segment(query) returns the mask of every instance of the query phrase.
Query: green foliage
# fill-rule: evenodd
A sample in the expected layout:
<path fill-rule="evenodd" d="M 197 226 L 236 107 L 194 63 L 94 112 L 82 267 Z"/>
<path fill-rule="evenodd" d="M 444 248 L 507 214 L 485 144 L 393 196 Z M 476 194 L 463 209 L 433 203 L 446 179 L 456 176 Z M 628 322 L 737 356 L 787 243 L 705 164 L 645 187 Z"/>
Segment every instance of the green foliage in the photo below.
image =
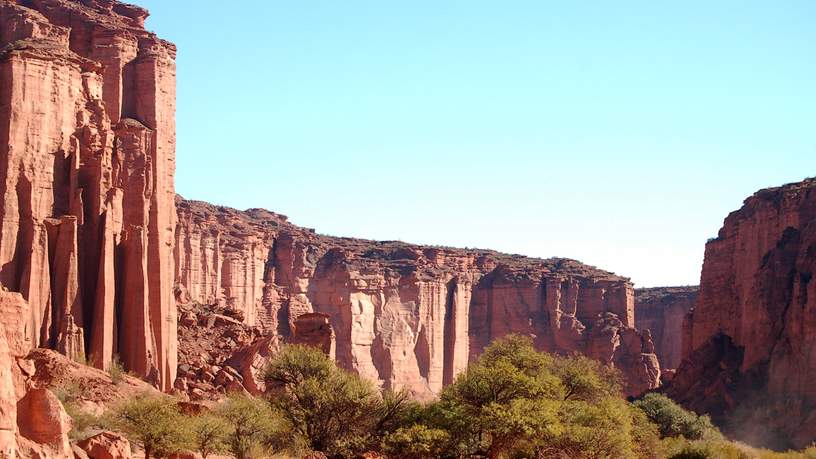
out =
<path fill-rule="evenodd" d="M 145 459 L 155 456 L 162 457 L 183 450 L 188 446 L 187 442 L 186 421 L 177 408 L 175 400 L 166 396 L 142 394 L 133 398 L 120 402 L 108 413 L 107 424 L 125 434 L 130 440 L 141 444 L 145 451 Z"/>
<path fill-rule="evenodd" d="M 759 453 L 746 447 L 741 447 L 736 444 L 723 439 L 711 439 L 690 441 L 681 437 L 676 437 L 665 440 L 667 454 L 665 455 L 669 459 L 759 459 Z"/>
<path fill-rule="evenodd" d="M 555 374 L 561 381 L 565 389 L 565 400 L 577 400 L 592 401 L 602 397 L 619 396 L 622 387 L 619 374 L 613 369 L 602 365 L 597 361 L 581 355 L 574 355 L 569 357 L 555 357 L 552 368 Z"/>
<path fill-rule="evenodd" d="M 94 430 L 101 427 L 101 420 L 95 415 L 82 408 L 76 401 L 63 403 L 66 413 L 72 418 L 72 427 L 68 437 L 72 440 L 82 440 L 92 435 Z"/>
<path fill-rule="evenodd" d="M 634 403 L 636 407 L 640 408 L 652 422 L 656 424 L 659 428 L 661 436 L 666 437 L 682 436 L 688 439 L 693 440 L 720 436 L 719 432 L 707 416 L 699 416 L 694 413 L 684 409 L 663 394 L 650 393 Z"/>
<path fill-rule="evenodd" d="M 265 373 L 265 381 L 271 389 L 271 406 L 284 421 L 295 442 L 312 451 L 318 451 L 333 456 L 347 456 L 364 451 L 373 441 L 372 434 L 378 427 L 382 428 L 386 421 L 379 418 L 384 412 L 393 417 L 394 412 L 383 405 L 383 399 L 371 383 L 354 374 L 341 370 L 321 351 L 312 347 L 294 345 L 285 347 L 270 364 Z"/>
<path fill-rule="evenodd" d="M 559 433 L 542 440 L 543 457 L 566 457 L 579 459 L 624 458 L 634 458 L 639 457 L 637 445 L 635 443 L 635 424 L 632 413 L 627 403 L 621 397 L 607 397 L 594 402 L 566 400 L 561 406 L 558 415 L 562 423 L 562 428 Z"/>
<path fill-rule="evenodd" d="M 536 352 L 528 338 L 511 335 L 488 346 L 480 359 L 457 378 L 455 382 L 443 391 L 440 403 L 434 408 L 438 424 L 448 429 L 458 449 L 464 454 L 484 454 L 494 458 L 538 437 L 552 435 L 560 429 L 557 416 L 559 401 L 564 399 L 564 387 L 551 370 L 553 362 L 551 356 Z"/>
<path fill-rule="evenodd" d="M 419 424 L 415 424 L 409 427 L 401 427 L 385 436 L 382 442 L 382 450 L 388 457 L 404 459 L 429 459 L 441 457 L 447 452 L 450 436 L 448 432 L 442 429 L 432 428 Z"/>
<path fill-rule="evenodd" d="M 210 414 L 205 414 L 193 418 L 189 424 L 190 442 L 193 449 L 201 454 L 203 459 L 214 453 L 223 453 L 228 451 L 227 438 L 231 432 L 232 426 L 223 418 Z"/>
<path fill-rule="evenodd" d="M 450 457 L 465 456 L 562 458 L 656 458 L 660 456 L 640 446 L 640 441 L 659 448 L 660 443 L 656 428 L 641 411 L 635 410 L 621 397 L 619 378 L 615 372 L 585 357 L 555 357 L 536 351 L 531 340 L 525 337 L 510 335 L 491 344 L 477 361 L 458 377 L 453 384 L 444 389 L 439 401 L 428 405 L 421 414 L 414 414 L 413 421 L 428 428 L 446 431 L 448 436 L 445 454 Z"/>
<path fill-rule="evenodd" d="M 273 439 L 278 430 L 274 414 L 264 402 L 249 396 L 233 395 L 228 398 L 215 410 L 215 414 L 226 427 L 224 433 L 223 442 L 235 458 L 242 459 L 248 458 L 251 450 L 259 448 L 263 444 L 274 445 Z M 217 441 L 213 438 L 213 445 L 218 445 Z M 213 427 L 209 424 L 206 428 Z"/>

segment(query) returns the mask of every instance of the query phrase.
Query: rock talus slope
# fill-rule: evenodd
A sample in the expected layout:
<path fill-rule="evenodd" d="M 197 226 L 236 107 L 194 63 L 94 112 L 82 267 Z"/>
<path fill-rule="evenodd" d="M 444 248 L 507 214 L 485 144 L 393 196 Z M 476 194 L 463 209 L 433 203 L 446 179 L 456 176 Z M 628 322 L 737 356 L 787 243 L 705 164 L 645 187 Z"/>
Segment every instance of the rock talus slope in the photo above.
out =
<path fill-rule="evenodd" d="M 0 281 L 6 288 L 21 293 L 27 304 L 23 333 L 28 347 L 50 347 L 76 358 L 89 358 L 98 368 L 106 368 L 118 354 L 128 369 L 169 391 L 176 373 L 176 311 L 172 288 L 174 272 L 172 250 L 176 220 L 174 204 L 175 106 L 175 46 L 144 30 L 145 9 L 108 0 L 0 0 Z"/>
<path fill-rule="evenodd" d="M 816 287 L 813 276 L 816 271 L 816 179 L 759 191 L 746 200 L 742 208 L 727 217 L 717 238 L 709 241 L 706 247 L 698 303 L 685 322 L 683 361 L 668 393 L 693 409 L 710 413 L 734 435 L 753 442 L 777 447 L 806 446 L 816 438 Z"/>
<path fill-rule="evenodd" d="M 217 303 L 240 313 L 245 323 L 291 340 L 297 331 L 296 321 L 302 317 L 300 329 L 315 329 L 321 347 L 334 354 L 340 365 L 389 387 L 406 387 L 419 395 L 433 395 L 453 379 L 492 340 L 512 332 L 532 336 L 540 349 L 559 352 L 581 352 L 621 368 L 628 380 L 627 393 L 636 394 L 658 385 L 660 372 L 650 335 L 634 329 L 633 289 L 629 280 L 568 259 L 540 260 L 483 250 L 415 246 L 399 242 L 379 242 L 324 236 L 289 223 L 283 216 L 256 208 L 245 212 L 179 199 L 175 251 L 179 298 L 184 302 Z M 324 340 L 333 333 L 333 343 Z M 329 325 L 329 333 L 318 330 Z"/>

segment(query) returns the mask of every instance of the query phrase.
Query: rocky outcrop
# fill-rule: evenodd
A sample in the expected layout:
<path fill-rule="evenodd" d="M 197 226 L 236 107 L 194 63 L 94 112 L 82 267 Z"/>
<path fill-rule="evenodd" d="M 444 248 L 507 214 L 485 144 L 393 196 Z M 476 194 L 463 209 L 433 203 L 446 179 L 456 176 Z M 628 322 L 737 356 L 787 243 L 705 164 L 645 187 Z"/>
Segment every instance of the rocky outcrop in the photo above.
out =
<path fill-rule="evenodd" d="M 174 206 L 175 94 L 175 47 L 143 29 L 146 10 L 110 0 L 1 0 L 0 5 L 0 235 L 0 282 L 27 300 L 23 333 L 28 347 L 48 347 L 79 359 L 89 358 L 98 368 L 107 368 L 117 353 L 127 368 L 168 391 L 172 386 L 176 369 L 176 313 L 172 292 L 174 272 L 172 250 L 176 218 Z"/>
<path fill-rule="evenodd" d="M 289 341 L 293 344 L 300 344 L 315 347 L 321 350 L 327 355 L 334 359 L 336 354 L 335 353 L 336 338 L 331 325 L 331 318 L 328 314 L 322 313 L 306 313 L 297 317 L 293 324 L 291 339 Z"/>
<path fill-rule="evenodd" d="M 245 212 L 179 199 L 175 250 L 179 300 L 186 302 L 220 304 L 266 335 L 283 337 L 286 341 L 316 341 L 334 353 L 339 364 L 387 387 L 406 387 L 419 396 L 433 395 L 449 382 L 491 341 L 512 332 L 532 336 L 540 349 L 556 352 L 584 352 L 631 373 L 630 395 L 658 386 L 660 372 L 649 335 L 635 331 L 634 294 L 629 280 L 569 259 L 535 259 L 483 250 L 420 246 L 391 241 L 380 242 L 324 236 L 289 223 L 284 216 L 256 208 Z"/>
<path fill-rule="evenodd" d="M 130 459 L 133 457 L 129 441 L 124 437 L 118 434 L 111 432 L 102 432 L 78 443 L 78 445 L 87 455 L 91 459 Z"/>
<path fill-rule="evenodd" d="M 254 393 L 260 393 L 252 376 L 256 371 L 259 375 L 270 354 L 256 359 L 257 355 L 264 347 L 263 343 L 271 340 L 278 341 L 272 337 L 264 337 L 259 328 L 246 325 L 235 311 L 216 305 L 181 304 L 179 306 L 179 367 L 178 376 L 175 382 L 175 391 L 186 394 L 193 400 L 218 399 L 228 391 L 241 391 L 245 389 Z"/>
<path fill-rule="evenodd" d="M 0 456 L 7 458 L 26 457 L 56 458 L 69 457 L 70 447 L 67 434 L 71 427 L 71 422 L 59 400 L 45 387 L 36 384 L 36 364 L 24 354 L 29 349 L 25 331 L 26 318 L 23 313 L 29 309 L 27 304 L 20 294 L 0 289 Z"/>
<path fill-rule="evenodd" d="M 745 201 L 743 207 L 726 218 L 717 238 L 707 242 L 697 305 L 687 317 L 685 324 L 683 361 L 668 393 L 687 406 L 701 412 L 707 412 L 731 434 L 751 442 L 776 447 L 805 446 L 816 440 L 816 356 L 812 350 L 816 348 L 816 282 L 813 278 L 816 267 L 816 179 L 759 191 Z"/>
<path fill-rule="evenodd" d="M 71 429 L 72 421 L 57 398 L 50 390 L 43 388 L 35 388 L 28 391 L 24 397 L 18 402 L 18 426 L 22 436 L 38 444 L 50 447 L 57 457 L 70 457 L 72 452 L 67 434 Z"/>
<path fill-rule="evenodd" d="M 660 362 L 661 370 L 676 369 L 682 360 L 682 351 L 683 321 L 685 316 L 695 304 L 699 290 L 699 286 L 683 286 L 679 287 L 666 287 L 635 289 L 636 328 L 643 330 L 649 329 L 655 346 L 655 351 Z"/>

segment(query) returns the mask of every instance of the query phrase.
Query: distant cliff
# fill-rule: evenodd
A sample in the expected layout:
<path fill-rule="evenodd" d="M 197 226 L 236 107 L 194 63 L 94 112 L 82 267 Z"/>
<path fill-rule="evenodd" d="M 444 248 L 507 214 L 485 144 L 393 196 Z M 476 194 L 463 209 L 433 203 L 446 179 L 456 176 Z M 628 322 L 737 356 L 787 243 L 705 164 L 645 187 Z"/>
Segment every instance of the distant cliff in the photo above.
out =
<path fill-rule="evenodd" d="M 816 267 L 816 180 L 810 180 L 762 190 L 745 200 L 743 207 L 727 216 L 718 237 L 707 243 L 697 305 L 687 318 L 685 326 L 683 360 L 670 389 L 671 395 L 696 411 L 709 412 L 732 436 L 777 447 L 805 446 L 816 440 L 816 282 L 813 278 Z"/>
<path fill-rule="evenodd" d="M 258 208 L 244 212 L 193 201 L 179 200 L 175 255 L 180 302 L 219 303 L 239 312 L 245 322 L 285 337 L 290 336 L 294 321 L 301 315 L 314 312 L 327 314 L 334 332 L 336 360 L 345 367 L 389 387 L 407 387 L 419 395 L 433 395 L 449 382 L 492 340 L 511 332 L 533 336 L 539 349 L 561 352 L 581 352 L 619 367 L 627 377 L 627 392 L 634 395 L 658 385 L 660 370 L 650 337 L 634 329 L 635 317 L 632 286 L 628 279 L 567 259 L 536 259 L 484 250 L 435 247 L 324 236 L 288 223 L 285 217 Z"/>
<path fill-rule="evenodd" d="M 635 289 L 636 328 L 650 330 L 662 370 L 675 369 L 680 365 L 682 357 L 682 339 L 683 329 L 682 324 L 685 316 L 694 305 L 697 299 L 699 286 L 685 286 L 681 287 L 664 287 Z"/>

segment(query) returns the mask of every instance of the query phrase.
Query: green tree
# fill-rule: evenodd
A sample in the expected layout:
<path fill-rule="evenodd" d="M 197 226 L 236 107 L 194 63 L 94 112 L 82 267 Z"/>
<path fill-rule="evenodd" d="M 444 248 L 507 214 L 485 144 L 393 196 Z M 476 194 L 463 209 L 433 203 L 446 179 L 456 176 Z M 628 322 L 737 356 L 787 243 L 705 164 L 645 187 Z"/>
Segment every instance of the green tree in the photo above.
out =
<path fill-rule="evenodd" d="M 450 437 L 447 431 L 435 428 L 430 428 L 421 424 L 415 424 L 409 427 L 401 427 L 385 436 L 382 443 L 382 450 L 389 458 L 400 459 L 432 459 L 444 456 L 448 449 Z"/>
<path fill-rule="evenodd" d="M 655 393 L 648 393 L 640 400 L 635 401 L 634 405 L 643 411 L 649 419 L 658 426 L 661 436 L 666 437 L 681 436 L 693 440 L 705 438 L 710 436 L 719 437 L 719 430 L 711 422 L 709 416 L 700 416 L 681 407 L 672 400 L 664 395 Z"/>
<path fill-rule="evenodd" d="M 524 337 L 512 335 L 496 341 L 486 348 L 482 356 L 442 392 L 440 404 L 435 408 L 439 420 L 454 436 L 456 444 L 467 454 L 479 454 L 494 458 L 501 457 L 520 445 L 540 437 L 554 434 L 560 428 L 557 416 L 559 403 L 564 397 L 564 387 L 552 372 L 552 357 L 534 350 L 531 339 Z"/>
<path fill-rule="evenodd" d="M 284 347 L 277 357 L 271 361 L 265 372 L 265 381 L 270 389 L 270 402 L 272 407 L 286 422 L 296 441 L 312 451 L 318 451 L 331 456 L 347 456 L 360 451 L 372 443 L 372 434 L 379 426 L 384 427 L 387 422 L 381 416 L 391 417 L 395 414 L 394 407 L 385 407 L 381 396 L 371 383 L 354 374 L 341 370 L 320 350 L 307 346 L 291 345 Z"/>
<path fill-rule="evenodd" d="M 224 440 L 228 449 L 236 459 L 245 459 L 252 450 L 266 444 L 273 444 L 270 440 L 276 433 L 275 415 L 264 401 L 246 395 L 231 395 L 219 406 L 214 411 L 215 415 L 226 425 Z"/>
<path fill-rule="evenodd" d="M 540 457 L 547 458 L 596 459 L 622 459 L 639 457 L 637 446 L 634 441 L 634 420 L 628 403 L 620 397 L 608 397 L 592 402 L 578 400 L 574 401 L 570 400 L 564 402 L 560 407 L 558 414 L 563 428 L 554 435 L 546 436 L 540 440 Z"/>
<path fill-rule="evenodd" d="M 210 414 L 204 414 L 191 419 L 189 428 L 190 432 L 190 442 L 194 450 L 200 453 L 203 459 L 214 453 L 224 452 L 228 450 L 227 437 L 230 434 L 232 426 L 223 418 Z"/>
<path fill-rule="evenodd" d="M 175 400 L 166 396 L 147 394 L 142 394 L 130 399 L 126 400 L 114 406 L 107 416 L 107 421 L 113 428 L 122 432 L 132 441 L 141 444 L 144 449 L 146 459 L 153 457 L 163 457 L 181 450 L 185 449 L 187 436 L 185 419 L 178 410 Z"/>
<path fill-rule="evenodd" d="M 567 357 L 555 357 L 552 366 L 553 372 L 561 381 L 565 389 L 564 400 L 577 400 L 592 401 L 603 397 L 618 396 L 621 392 L 621 385 L 619 373 L 610 367 L 602 365 L 597 361 L 581 355 L 574 355 Z"/>

